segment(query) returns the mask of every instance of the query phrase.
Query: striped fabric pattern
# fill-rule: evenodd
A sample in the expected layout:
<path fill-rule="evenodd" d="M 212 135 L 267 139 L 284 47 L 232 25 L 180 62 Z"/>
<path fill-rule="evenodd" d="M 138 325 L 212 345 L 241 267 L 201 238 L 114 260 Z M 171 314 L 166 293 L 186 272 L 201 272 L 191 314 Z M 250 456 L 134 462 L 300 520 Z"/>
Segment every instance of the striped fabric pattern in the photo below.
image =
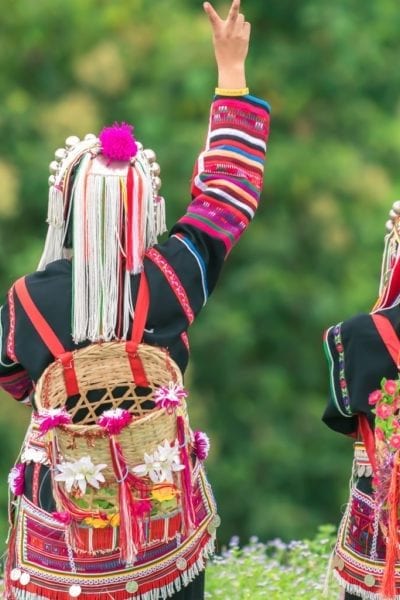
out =
<path fill-rule="evenodd" d="M 263 183 L 263 177 L 266 146 L 269 130 L 269 117 L 270 111 L 268 103 L 248 95 L 238 98 L 216 97 L 211 108 L 210 126 L 205 150 L 200 156 L 196 165 L 192 185 L 193 199 L 186 213 L 180 222 L 194 226 L 212 237 L 220 239 L 224 243 L 227 255 L 238 240 L 254 216 L 258 205 Z"/>

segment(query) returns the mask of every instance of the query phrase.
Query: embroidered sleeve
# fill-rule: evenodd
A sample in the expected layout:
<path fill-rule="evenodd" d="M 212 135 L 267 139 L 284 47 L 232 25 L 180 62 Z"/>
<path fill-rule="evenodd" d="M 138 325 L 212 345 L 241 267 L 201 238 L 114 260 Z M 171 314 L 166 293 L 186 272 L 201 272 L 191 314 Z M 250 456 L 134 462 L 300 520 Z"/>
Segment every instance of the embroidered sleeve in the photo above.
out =
<path fill-rule="evenodd" d="M 223 243 L 226 256 L 238 240 L 254 216 L 259 200 L 263 183 L 263 174 L 267 140 L 269 131 L 269 105 L 263 101 L 251 96 L 237 98 L 228 98 L 216 97 L 211 109 L 210 124 L 205 151 L 201 153 L 195 167 L 192 185 L 192 201 L 179 223 L 193 226 L 213 239 L 219 240 Z"/>
<path fill-rule="evenodd" d="M 18 362 L 16 355 L 15 357 L 14 340 L 15 323 L 12 321 L 15 318 L 14 305 L 10 306 L 10 301 L 0 308 L 0 341 L 1 345 L 0 364 L 0 387 L 12 396 L 19 402 L 30 405 L 30 400 L 29 396 L 33 389 L 32 381 L 27 372 Z"/>
<path fill-rule="evenodd" d="M 329 328 L 324 335 L 324 349 L 328 364 L 329 372 L 331 402 L 337 413 L 344 417 L 351 417 L 353 414 L 350 405 L 350 400 L 348 384 L 346 379 L 345 362 L 345 353 L 342 336 L 342 322 L 333 327 Z"/>

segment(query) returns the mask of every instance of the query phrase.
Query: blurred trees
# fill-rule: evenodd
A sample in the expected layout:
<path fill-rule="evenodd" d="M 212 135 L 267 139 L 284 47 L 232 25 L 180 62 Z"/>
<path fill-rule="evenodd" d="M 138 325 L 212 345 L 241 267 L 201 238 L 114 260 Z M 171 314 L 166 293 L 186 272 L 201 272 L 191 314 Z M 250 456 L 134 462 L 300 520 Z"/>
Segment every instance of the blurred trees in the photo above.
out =
<path fill-rule="evenodd" d="M 210 432 L 214 446 L 208 465 L 223 518 L 222 541 L 232 534 L 287 537 L 307 535 L 322 521 L 337 522 L 350 474 L 351 442 L 325 429 L 320 420 L 328 391 L 327 374 L 321 346 L 322 329 L 359 311 L 368 311 L 376 297 L 386 214 L 399 189 L 398 158 L 400 154 L 400 73 L 398 68 L 400 15 L 397 1 L 307 0 L 297 3 L 286 0 L 246 0 L 244 11 L 253 24 L 253 42 L 248 64 L 250 90 L 270 101 L 274 110 L 264 199 L 256 220 L 228 260 L 220 285 L 192 332 L 191 404 L 193 424 Z M 14 278 L 35 268 L 44 239 L 47 198 L 47 163 L 67 135 L 97 132 L 104 123 L 125 120 L 135 123 L 136 136 L 158 152 L 171 224 L 185 210 L 192 164 L 205 137 L 209 103 L 216 80 L 207 22 L 197 0 L 161 0 L 154 2 L 115 0 L 20 0 L 3 11 L 0 44 L 0 282 L 3 295 Z M 0 409 L 1 461 L 1 507 L 5 522 L 6 476 L 22 439 L 27 413 L 2 395 Z"/>

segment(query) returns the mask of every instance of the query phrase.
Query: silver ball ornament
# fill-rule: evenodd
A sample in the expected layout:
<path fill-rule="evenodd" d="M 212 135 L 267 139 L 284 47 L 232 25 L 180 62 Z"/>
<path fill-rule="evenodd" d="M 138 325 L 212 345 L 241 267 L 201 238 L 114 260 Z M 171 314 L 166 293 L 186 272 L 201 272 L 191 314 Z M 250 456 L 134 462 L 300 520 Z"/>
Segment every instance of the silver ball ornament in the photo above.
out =
<path fill-rule="evenodd" d="M 142 151 L 143 149 L 143 144 L 140 142 L 136 141 L 136 145 L 138 149 L 138 151 Z"/>
<path fill-rule="evenodd" d="M 48 179 L 49 186 L 53 186 L 55 184 L 56 178 L 54 175 L 50 175 L 50 177 Z"/>
<path fill-rule="evenodd" d="M 54 174 L 57 173 L 57 172 L 59 168 L 59 162 L 54 160 L 50 163 L 49 167 L 50 173 Z"/>
<path fill-rule="evenodd" d="M 161 171 L 160 165 L 156 162 L 155 162 L 153 163 L 152 163 L 150 168 L 153 175 L 155 176 L 159 176 Z"/>
<path fill-rule="evenodd" d="M 66 138 L 65 143 L 66 148 L 69 149 L 76 145 L 80 142 L 80 138 L 77 136 L 70 136 Z"/>
<path fill-rule="evenodd" d="M 145 149 L 144 152 L 144 154 L 147 159 L 149 163 L 154 163 L 156 160 L 156 155 L 154 151 L 150 149 Z"/>
<path fill-rule="evenodd" d="M 97 139 L 97 137 L 96 135 L 92 133 L 89 133 L 85 135 L 84 140 L 87 141 L 93 141 Z"/>
<path fill-rule="evenodd" d="M 400 214 L 400 200 L 393 202 L 393 206 L 392 208 L 399 216 Z"/>
<path fill-rule="evenodd" d="M 394 225 L 392 220 L 388 220 L 385 224 L 386 231 L 390 233 L 393 229 Z"/>
<path fill-rule="evenodd" d="M 391 209 L 389 213 L 390 218 L 394 221 L 395 220 L 400 216 L 392 209 Z"/>
<path fill-rule="evenodd" d="M 55 152 L 55 158 L 59 161 L 63 160 L 67 155 L 67 151 L 64 149 L 66 148 L 58 148 Z"/>
<path fill-rule="evenodd" d="M 154 177 L 153 182 L 153 188 L 158 192 L 161 187 L 162 183 L 161 179 L 158 177 Z"/>

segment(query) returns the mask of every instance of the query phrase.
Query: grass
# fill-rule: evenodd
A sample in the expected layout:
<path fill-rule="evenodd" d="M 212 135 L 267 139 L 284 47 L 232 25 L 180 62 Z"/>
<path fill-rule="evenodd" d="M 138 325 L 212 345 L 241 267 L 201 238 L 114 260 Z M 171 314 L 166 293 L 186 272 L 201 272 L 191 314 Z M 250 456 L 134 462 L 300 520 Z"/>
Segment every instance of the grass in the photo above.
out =
<path fill-rule="evenodd" d="M 323 596 L 323 591 L 329 558 L 334 542 L 335 529 L 329 525 L 320 528 L 314 540 L 294 541 L 287 544 L 278 539 L 263 544 L 256 538 L 252 538 L 248 544 L 240 548 L 238 538 L 232 538 L 228 549 L 213 559 L 207 570 L 206 600 L 295 600 L 299 599 L 310 600 L 318 600 L 325 598 L 337 600 L 339 595 L 339 589 L 335 582 L 331 583 L 328 596 Z"/>

